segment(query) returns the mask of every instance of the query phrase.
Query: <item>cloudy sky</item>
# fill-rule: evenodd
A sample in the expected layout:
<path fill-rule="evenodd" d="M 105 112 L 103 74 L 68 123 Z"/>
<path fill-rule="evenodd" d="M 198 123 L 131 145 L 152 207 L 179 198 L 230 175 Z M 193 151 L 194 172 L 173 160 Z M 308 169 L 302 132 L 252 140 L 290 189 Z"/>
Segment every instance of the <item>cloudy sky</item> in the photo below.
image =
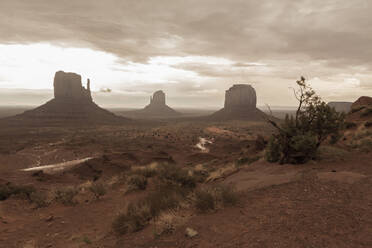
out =
<path fill-rule="evenodd" d="M 162 0 L 0 0 L 0 105 L 11 105 L 40 104 L 52 97 L 52 85 L 54 73 L 59 70 L 72 71 L 81 74 L 83 79 L 91 78 L 95 101 L 104 106 L 141 107 L 147 103 L 150 93 L 161 88 L 167 93 L 168 104 L 177 107 L 215 108 L 223 105 L 224 91 L 235 83 L 253 84 L 257 92 L 259 105 L 290 106 L 296 104 L 289 88 L 303 74 L 325 101 L 353 101 L 361 95 L 372 95 L 372 1 L 366 0 Z M 105 92 L 107 88 L 112 89 L 111 93 Z"/>

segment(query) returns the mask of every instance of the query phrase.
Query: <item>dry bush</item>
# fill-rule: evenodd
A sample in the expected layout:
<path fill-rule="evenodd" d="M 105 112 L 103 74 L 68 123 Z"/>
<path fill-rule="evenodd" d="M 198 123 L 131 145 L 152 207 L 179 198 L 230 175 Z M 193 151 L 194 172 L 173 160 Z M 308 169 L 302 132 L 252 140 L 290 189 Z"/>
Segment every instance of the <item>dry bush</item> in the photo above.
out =
<path fill-rule="evenodd" d="M 124 213 L 119 214 L 114 220 L 112 224 L 112 228 L 117 234 L 121 235 L 125 234 L 129 232 L 135 232 L 140 230 L 144 228 L 148 223 L 151 218 L 150 210 L 148 205 L 144 204 L 130 204 L 128 207 L 126 212 Z"/>
<path fill-rule="evenodd" d="M 96 199 L 100 199 L 99 198 L 107 193 L 106 189 L 104 184 L 99 182 L 95 182 L 93 183 L 92 183 L 90 187 L 89 188 L 89 189 L 94 195 Z"/>
<path fill-rule="evenodd" d="M 224 167 L 220 168 L 217 170 L 210 173 L 208 179 L 207 177 L 206 181 L 209 182 L 215 181 L 219 179 L 224 178 L 234 173 L 238 170 L 237 166 L 235 164 L 231 163 Z"/>
<path fill-rule="evenodd" d="M 183 216 L 182 216 L 177 212 L 169 211 L 161 214 L 157 219 L 155 223 L 156 231 L 156 235 L 169 234 L 174 233 L 177 228 L 185 223 L 187 218 Z"/>
<path fill-rule="evenodd" d="M 129 190 L 145 190 L 147 186 L 147 178 L 145 176 L 139 175 L 133 175 L 129 177 L 128 182 Z"/>
<path fill-rule="evenodd" d="M 201 212 L 206 212 L 212 210 L 214 210 L 216 206 L 216 203 L 214 194 L 215 193 L 210 190 L 202 189 L 200 189 L 195 191 L 195 207 Z"/>
<path fill-rule="evenodd" d="M 195 188 L 196 184 L 196 178 L 191 175 L 190 174 L 188 170 L 180 167 L 176 165 L 166 164 L 164 164 L 159 168 L 158 173 L 158 179 L 164 184 L 181 186 L 182 187 L 188 188 L 190 189 Z"/>
<path fill-rule="evenodd" d="M 204 212 L 217 209 L 217 208 L 222 207 L 232 206 L 236 205 L 239 201 L 239 195 L 233 186 L 224 185 L 216 185 L 211 187 L 200 189 L 195 192 L 195 206 L 199 211 Z"/>
<path fill-rule="evenodd" d="M 35 204 L 36 206 L 36 208 L 41 208 L 49 206 L 51 202 L 48 197 L 48 194 L 44 192 L 36 191 L 30 194 L 30 202 Z"/>
<path fill-rule="evenodd" d="M 55 192 L 55 199 L 56 201 L 61 203 L 64 205 L 74 205 L 77 203 L 74 198 L 79 192 L 79 190 L 75 187 L 67 187 L 65 188 L 57 189 Z"/>
<path fill-rule="evenodd" d="M 0 201 L 5 200 L 10 197 L 10 196 L 15 195 L 25 198 L 29 200 L 32 193 L 36 191 L 36 189 L 32 186 L 27 185 L 23 185 L 19 186 L 20 185 L 14 185 L 10 183 L 4 185 L 0 185 Z"/>
<path fill-rule="evenodd" d="M 181 200 L 183 199 L 181 194 L 182 190 L 171 187 L 161 187 L 155 191 L 150 193 L 143 199 L 135 203 L 129 205 L 126 212 L 121 214 L 117 216 L 112 225 L 114 231 L 118 234 L 125 234 L 125 233 L 138 231 L 144 228 L 148 224 L 150 220 L 159 216 L 162 212 L 170 210 L 175 209 L 179 206 Z"/>

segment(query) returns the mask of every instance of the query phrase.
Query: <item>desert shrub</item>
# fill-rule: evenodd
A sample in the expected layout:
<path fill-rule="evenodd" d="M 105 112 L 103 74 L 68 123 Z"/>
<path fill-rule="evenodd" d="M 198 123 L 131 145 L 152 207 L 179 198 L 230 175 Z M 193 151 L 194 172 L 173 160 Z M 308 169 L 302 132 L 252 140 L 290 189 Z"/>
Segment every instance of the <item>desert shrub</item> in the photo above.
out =
<path fill-rule="evenodd" d="M 232 186 L 220 185 L 221 186 L 217 186 L 216 190 L 218 194 L 218 196 L 223 206 L 233 206 L 237 204 L 239 200 L 239 195 L 237 191 Z"/>
<path fill-rule="evenodd" d="M 138 231 L 144 228 L 148 224 L 150 220 L 156 218 L 163 212 L 176 209 L 179 205 L 181 201 L 185 196 L 185 190 L 179 186 L 172 185 L 168 186 L 164 185 L 159 185 L 155 191 L 149 193 L 142 199 L 135 203 L 131 203 L 128 207 L 126 212 L 118 215 L 113 222 L 112 226 L 115 232 L 119 234 L 125 234 L 125 233 Z"/>
<path fill-rule="evenodd" d="M 181 216 L 176 213 L 170 211 L 168 212 L 162 213 L 158 218 L 156 222 L 156 231 L 155 235 L 170 234 L 174 232 L 178 226 L 182 225 L 186 218 Z"/>
<path fill-rule="evenodd" d="M 147 186 L 147 178 L 145 176 L 141 175 L 133 175 L 129 178 L 128 183 L 128 184 L 131 190 L 137 190 L 137 189 L 141 190 L 145 190 Z"/>
<path fill-rule="evenodd" d="M 367 121 L 364 125 L 367 129 L 368 128 L 372 126 L 372 122 L 371 121 Z"/>
<path fill-rule="evenodd" d="M 210 190 L 204 189 L 200 189 L 195 191 L 195 206 L 198 210 L 202 212 L 206 212 L 210 210 L 214 210 L 216 206 L 215 197 L 213 194 L 214 193 Z"/>
<path fill-rule="evenodd" d="M 314 158 L 318 148 L 330 136 L 338 137 L 340 132 L 344 126 L 344 113 L 339 113 L 329 106 L 316 95 L 314 90 L 306 83 L 305 78 L 302 78 L 296 82 L 300 89 L 295 92 L 295 96 L 299 102 L 299 105 L 295 115 L 290 117 L 287 115 L 283 123 L 279 125 L 275 120 L 268 119 L 267 121 L 277 129 L 277 133 L 273 134 L 266 152 L 266 157 L 269 162 L 274 162 L 299 164 L 304 163 Z"/>
<path fill-rule="evenodd" d="M 347 129 L 351 129 L 357 127 L 357 124 L 353 122 L 345 122 L 345 128 Z"/>
<path fill-rule="evenodd" d="M 268 144 L 267 149 L 265 153 L 265 157 L 268 162 L 276 162 L 280 160 L 281 156 L 281 145 L 278 139 L 273 136 L 272 136 L 269 141 Z"/>
<path fill-rule="evenodd" d="M 121 235 L 125 234 L 129 232 L 135 232 L 140 230 L 144 228 L 148 223 L 151 218 L 150 209 L 149 211 L 148 205 L 144 204 L 140 204 L 136 203 L 136 204 L 131 203 L 128 207 L 126 212 L 124 213 L 119 214 L 114 220 L 112 224 L 112 228 L 116 233 Z"/>
<path fill-rule="evenodd" d="M 142 203 L 148 205 L 150 210 L 150 212 L 152 217 L 156 217 L 163 211 L 176 208 L 179 204 L 181 200 L 185 195 L 185 189 L 183 189 L 177 186 L 159 186 L 156 191 L 151 192 L 143 199 Z"/>
<path fill-rule="evenodd" d="M 31 194 L 36 191 L 34 187 L 32 186 L 27 186 L 29 185 L 23 186 L 13 185 L 10 183 L 4 185 L 0 185 L 0 201 L 5 200 L 11 196 L 13 195 L 17 195 L 23 197 L 27 199 L 30 199 Z"/>
<path fill-rule="evenodd" d="M 97 199 L 98 199 L 102 196 L 106 194 L 106 192 L 107 192 L 105 187 L 103 183 L 95 182 L 89 187 L 89 190 L 93 193 L 96 198 Z"/>
<path fill-rule="evenodd" d="M 39 191 L 36 191 L 31 193 L 29 198 L 30 202 L 35 204 L 36 206 L 36 208 L 41 208 L 49 206 L 50 202 L 49 203 L 47 194 Z"/>
<path fill-rule="evenodd" d="M 191 175 L 190 174 L 188 170 L 179 167 L 179 166 L 175 165 L 165 164 L 159 169 L 158 173 L 158 177 L 163 183 L 171 185 L 178 185 L 184 187 L 190 188 L 194 188 L 196 185 L 196 179 Z"/>
<path fill-rule="evenodd" d="M 74 187 L 66 187 L 68 188 L 57 189 L 55 192 L 55 199 L 56 201 L 61 203 L 64 205 L 74 205 L 76 204 L 76 200 L 75 202 L 74 197 L 78 194 L 78 190 Z"/>

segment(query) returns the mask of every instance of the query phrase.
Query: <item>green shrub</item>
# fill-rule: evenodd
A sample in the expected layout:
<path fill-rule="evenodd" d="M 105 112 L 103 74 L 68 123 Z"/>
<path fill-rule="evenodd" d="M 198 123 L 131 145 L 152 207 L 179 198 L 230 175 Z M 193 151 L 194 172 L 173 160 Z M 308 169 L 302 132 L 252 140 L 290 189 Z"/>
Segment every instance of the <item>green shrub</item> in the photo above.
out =
<path fill-rule="evenodd" d="M 74 197 L 78 194 L 78 190 L 74 187 L 66 187 L 68 188 L 64 188 L 56 190 L 55 195 L 55 199 L 56 201 L 61 203 L 64 205 L 74 205 L 76 204 L 76 200 L 75 202 Z"/>
<path fill-rule="evenodd" d="M 105 187 L 103 183 L 94 182 L 89 188 L 89 190 L 93 193 L 96 198 L 97 199 L 98 199 L 102 196 L 106 194 L 106 192 L 107 192 Z"/>
<path fill-rule="evenodd" d="M 328 137 L 333 136 L 332 141 L 336 142 L 340 132 L 344 127 L 344 113 L 339 113 L 333 108 L 329 106 L 316 95 L 314 90 L 306 83 L 305 78 L 301 77 L 297 82 L 300 90 L 294 91 L 299 104 L 295 116 L 287 116 L 282 124 L 279 124 L 274 120 L 269 119 L 267 120 L 278 132 L 272 136 L 266 152 L 266 157 L 269 162 L 274 162 L 299 164 L 304 163 L 314 158 L 318 148 Z"/>
<path fill-rule="evenodd" d="M 269 140 L 267 148 L 265 152 L 265 157 L 268 162 L 276 162 L 280 160 L 281 156 L 281 148 L 279 140 L 273 136 Z"/>

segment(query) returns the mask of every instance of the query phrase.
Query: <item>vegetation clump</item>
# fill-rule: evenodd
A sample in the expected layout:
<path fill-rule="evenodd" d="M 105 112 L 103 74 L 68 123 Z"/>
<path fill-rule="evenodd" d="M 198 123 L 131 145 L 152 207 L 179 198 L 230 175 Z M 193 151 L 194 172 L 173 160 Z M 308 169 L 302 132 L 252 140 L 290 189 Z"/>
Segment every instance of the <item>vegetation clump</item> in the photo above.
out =
<path fill-rule="evenodd" d="M 64 188 L 56 190 L 55 195 L 55 199 L 56 201 L 61 203 L 64 205 L 75 205 L 76 203 L 75 199 L 73 198 L 78 194 L 78 190 L 74 187 L 66 187 L 68 188 Z"/>
<path fill-rule="evenodd" d="M 94 195 L 96 199 L 98 199 L 102 196 L 106 194 L 106 192 L 107 192 L 105 187 L 103 183 L 95 182 L 89 187 L 89 189 Z"/>
<path fill-rule="evenodd" d="M 134 175 L 130 177 L 128 181 L 128 184 L 131 190 L 145 190 L 147 186 L 147 178 L 145 176 L 141 175 Z"/>
<path fill-rule="evenodd" d="M 299 103 L 295 116 L 287 116 L 281 125 L 271 119 L 267 121 L 276 128 L 277 132 L 273 135 L 269 141 L 266 153 L 266 159 L 270 162 L 278 162 L 282 164 L 286 163 L 299 164 L 305 163 L 310 160 L 315 158 L 318 148 L 327 138 L 332 137 L 332 141 L 335 142 L 344 126 L 344 113 L 339 113 L 333 108 L 329 106 L 317 96 L 315 92 L 307 83 L 304 77 L 297 81 L 299 89 L 294 91 L 295 96 Z"/>

